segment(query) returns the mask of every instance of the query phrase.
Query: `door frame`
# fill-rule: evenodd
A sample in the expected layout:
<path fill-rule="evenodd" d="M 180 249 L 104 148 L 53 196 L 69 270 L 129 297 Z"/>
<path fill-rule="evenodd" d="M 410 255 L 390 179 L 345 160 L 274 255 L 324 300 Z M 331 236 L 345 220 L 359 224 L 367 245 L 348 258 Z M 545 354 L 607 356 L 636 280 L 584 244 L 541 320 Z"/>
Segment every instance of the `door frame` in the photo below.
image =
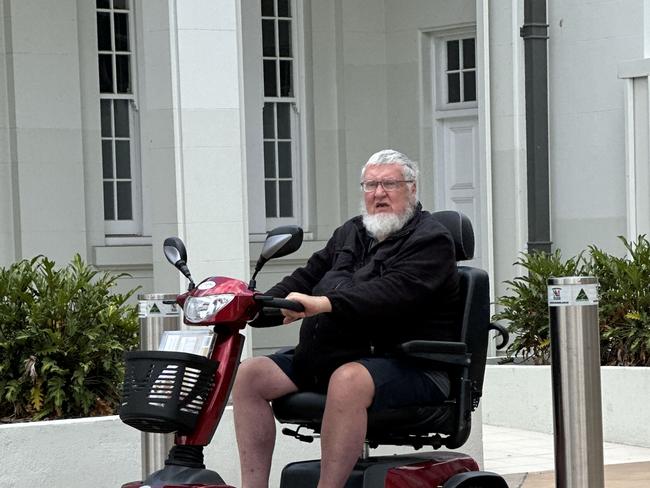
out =
<path fill-rule="evenodd" d="M 494 264 L 493 207 L 492 186 L 490 82 L 489 69 L 490 64 L 489 51 L 489 19 L 488 0 L 478 0 L 476 4 L 476 22 L 449 25 L 442 28 L 421 29 L 419 37 L 420 51 L 420 91 L 421 95 L 420 124 L 421 130 L 420 139 L 421 171 L 423 180 L 437 182 L 440 169 L 437 165 L 438 130 L 436 124 L 435 96 L 436 92 L 436 53 L 433 47 L 435 39 L 451 35 L 471 32 L 476 34 L 477 98 L 477 108 L 456 110 L 453 115 L 464 116 L 478 116 L 480 181 L 480 208 L 484 237 L 481 241 L 482 266 L 488 273 L 490 280 L 490 296 L 494 298 Z M 435 195 L 425 190 L 423 194 L 427 204 L 434 208 L 436 202 Z M 495 305 L 491 305 L 493 314 Z M 420 185 L 424 188 L 428 185 Z"/>

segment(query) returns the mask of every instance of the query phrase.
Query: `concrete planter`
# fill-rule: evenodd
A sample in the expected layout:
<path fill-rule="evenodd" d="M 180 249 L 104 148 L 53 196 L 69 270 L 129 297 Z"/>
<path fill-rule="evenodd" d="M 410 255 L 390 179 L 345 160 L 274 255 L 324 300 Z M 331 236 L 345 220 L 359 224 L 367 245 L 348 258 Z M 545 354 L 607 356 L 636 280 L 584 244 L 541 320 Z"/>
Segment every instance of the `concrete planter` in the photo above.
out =
<path fill-rule="evenodd" d="M 487 424 L 531 430 L 548 433 L 553 433 L 553 423 L 551 373 L 550 366 L 504 365 L 487 365 L 483 399 L 483 421 Z M 603 415 L 603 433 L 605 441 L 646 447 L 650 447 L 650 422 L 648 422 L 648 405 L 650 405 L 650 367 L 628 367 L 602 366 L 601 372 L 602 409 Z"/>
<path fill-rule="evenodd" d="M 117 416 L 0 425 L 0 458 L 2 465 L 0 472 L 0 488 L 44 487 L 61 488 L 118 488 L 127 481 L 141 479 L 141 459 L 140 432 L 122 424 Z M 239 487 L 239 463 L 235 439 L 231 407 L 227 407 L 212 443 L 205 451 L 205 463 L 209 468 L 217 470 L 227 482 Z M 290 461 L 320 458 L 320 444 L 318 439 L 309 445 L 278 433 L 271 476 L 270 486 L 279 486 L 281 468 Z M 482 464 L 482 431 L 479 410 L 472 434 L 464 447 L 460 450 L 472 456 Z M 412 449 L 384 446 L 371 453 L 381 455 L 396 453 L 412 452 Z M 282 429 L 277 425 L 277 433 Z"/>
<path fill-rule="evenodd" d="M 140 433 L 122 424 L 117 416 L 0 425 L 0 457 L 3 467 L 0 471 L 0 486 L 4 488 L 41 487 L 106 487 L 117 488 L 125 481 L 138 479 L 140 475 Z"/>

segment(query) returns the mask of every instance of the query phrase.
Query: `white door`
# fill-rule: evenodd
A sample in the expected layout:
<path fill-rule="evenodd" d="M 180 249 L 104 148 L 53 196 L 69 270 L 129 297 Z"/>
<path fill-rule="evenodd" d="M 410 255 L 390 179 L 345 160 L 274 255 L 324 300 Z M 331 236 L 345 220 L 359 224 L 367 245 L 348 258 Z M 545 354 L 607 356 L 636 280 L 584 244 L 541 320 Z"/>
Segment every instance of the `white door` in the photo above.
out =
<path fill-rule="evenodd" d="M 441 157 L 439 166 L 438 177 L 440 184 L 438 188 L 440 194 L 438 200 L 440 208 L 457 210 L 467 215 L 472 222 L 475 236 L 475 245 L 474 260 L 463 263 L 481 268 L 481 243 L 483 235 L 483 226 L 481 214 L 481 195 L 479 147 L 478 119 L 475 115 L 461 118 L 443 119 L 438 121 L 441 134 L 439 153 Z"/>
<path fill-rule="evenodd" d="M 431 53 L 433 58 L 431 64 L 433 146 L 435 206 L 437 210 L 447 209 L 460 211 L 469 217 L 473 225 L 475 240 L 474 260 L 462 263 L 483 268 L 488 264 L 484 258 L 484 245 L 488 242 L 485 233 L 486 226 L 482 192 L 485 187 L 485 172 L 481 170 L 480 138 L 478 116 L 476 38 L 474 25 L 463 28 L 453 28 L 432 37 Z"/>

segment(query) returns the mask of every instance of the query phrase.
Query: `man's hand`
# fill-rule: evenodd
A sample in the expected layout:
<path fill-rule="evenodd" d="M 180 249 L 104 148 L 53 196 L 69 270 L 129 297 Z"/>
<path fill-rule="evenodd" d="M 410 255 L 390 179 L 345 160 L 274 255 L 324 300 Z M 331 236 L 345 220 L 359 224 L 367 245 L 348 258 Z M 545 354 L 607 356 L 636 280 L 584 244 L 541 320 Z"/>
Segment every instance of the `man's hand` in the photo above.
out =
<path fill-rule="evenodd" d="M 310 317 L 317 314 L 331 312 L 332 309 L 331 304 L 328 298 L 324 296 L 312 296 L 295 292 L 293 292 L 286 296 L 286 300 L 292 300 L 301 303 L 305 309 L 303 312 L 297 312 L 285 309 L 280 310 L 284 316 L 283 324 L 288 324 L 292 322 L 306 317 Z"/>

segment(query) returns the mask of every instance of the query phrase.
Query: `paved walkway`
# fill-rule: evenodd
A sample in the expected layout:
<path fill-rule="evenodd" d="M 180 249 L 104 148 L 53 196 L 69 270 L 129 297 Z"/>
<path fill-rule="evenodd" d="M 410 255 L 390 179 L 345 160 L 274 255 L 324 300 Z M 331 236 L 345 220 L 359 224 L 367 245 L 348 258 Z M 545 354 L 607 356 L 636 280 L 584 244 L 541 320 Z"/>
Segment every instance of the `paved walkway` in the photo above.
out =
<path fill-rule="evenodd" d="M 505 475 L 510 488 L 551 488 L 555 487 L 554 470 L 553 436 L 536 432 L 488 425 L 483 425 L 484 453 L 484 469 Z M 605 488 L 634 487 L 650 488 L 650 448 L 645 448 L 620 444 L 604 443 L 605 479 Z"/>

